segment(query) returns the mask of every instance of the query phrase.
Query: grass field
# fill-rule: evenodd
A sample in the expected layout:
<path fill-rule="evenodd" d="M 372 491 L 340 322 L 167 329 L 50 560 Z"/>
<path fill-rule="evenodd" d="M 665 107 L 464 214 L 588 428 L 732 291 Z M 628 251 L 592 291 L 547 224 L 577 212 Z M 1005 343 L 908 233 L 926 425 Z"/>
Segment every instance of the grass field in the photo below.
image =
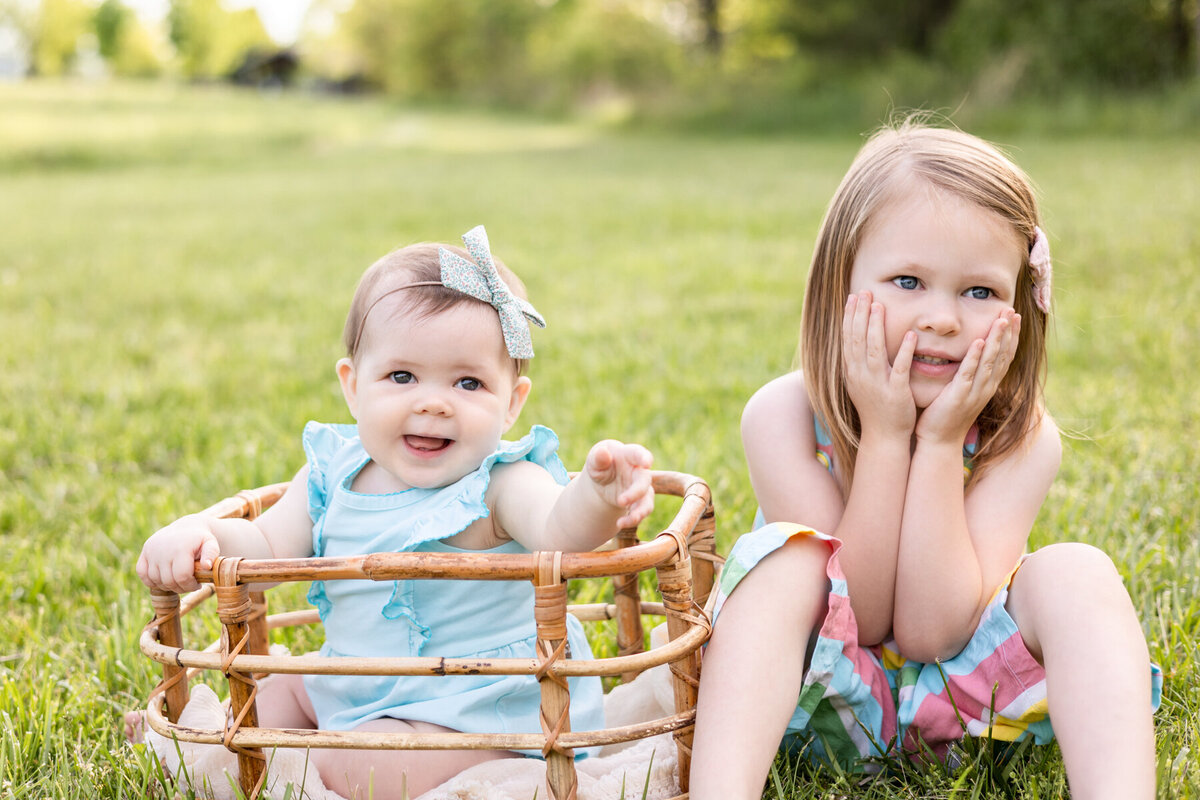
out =
<path fill-rule="evenodd" d="M 855 138 L 712 138 L 617 132 L 498 116 L 406 110 L 375 101 L 242 94 L 216 89 L 0 84 L 0 543 L 0 798 L 114 798 L 143 796 L 154 783 L 146 754 L 121 744 L 119 715 L 141 703 L 156 677 L 135 643 L 150 606 L 132 569 L 142 540 L 162 523 L 246 487 L 284 480 L 303 462 L 298 436 L 305 420 L 348 421 L 332 370 L 346 306 L 362 268 L 394 246 L 420 240 L 452 241 L 475 224 L 486 223 L 495 251 L 521 274 L 550 327 L 535 334 L 534 392 L 521 424 L 544 423 L 560 432 L 566 464 L 577 467 L 591 442 L 607 435 L 647 443 L 661 467 L 703 475 L 715 491 L 722 553 L 749 525 L 754 509 L 736 426 L 749 394 L 792 363 L 806 265 L 822 210 L 859 143 Z M 1161 798 L 1200 798 L 1200 498 L 1196 364 L 1200 353 L 1200 147 L 1194 138 L 1089 139 L 1007 136 L 1002 142 L 1039 182 L 1056 260 L 1056 315 L 1047 391 L 1052 412 L 1075 436 L 1066 442 L 1063 468 L 1033 534 L 1034 546 L 1075 538 L 1104 548 L 1121 568 L 1167 681 L 1157 727 Z M 1062 797 L 1066 790 L 1056 749 L 1020 759 L 1012 771 L 922 769 L 864 788 L 843 776 L 780 765 L 768 787 L 788 798 Z"/>

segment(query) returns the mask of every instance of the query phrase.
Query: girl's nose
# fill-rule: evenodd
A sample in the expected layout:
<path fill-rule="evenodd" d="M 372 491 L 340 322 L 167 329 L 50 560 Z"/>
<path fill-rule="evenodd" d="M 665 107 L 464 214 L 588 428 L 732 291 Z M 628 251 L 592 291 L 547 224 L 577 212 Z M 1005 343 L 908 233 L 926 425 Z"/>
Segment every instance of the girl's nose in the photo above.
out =
<path fill-rule="evenodd" d="M 960 323 L 956 298 L 931 297 L 928 301 L 928 305 L 924 308 L 919 319 L 919 329 L 940 335 L 949 335 L 957 332 L 960 327 Z"/>

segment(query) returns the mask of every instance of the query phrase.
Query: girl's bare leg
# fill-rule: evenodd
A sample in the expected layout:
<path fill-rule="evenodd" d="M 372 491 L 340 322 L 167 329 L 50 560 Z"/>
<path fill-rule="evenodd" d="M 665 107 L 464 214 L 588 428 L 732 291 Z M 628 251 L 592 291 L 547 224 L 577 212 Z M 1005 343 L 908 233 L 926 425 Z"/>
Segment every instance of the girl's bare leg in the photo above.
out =
<path fill-rule="evenodd" d="M 1014 578 L 1006 605 L 1031 653 L 1045 665 L 1050 716 L 1062 752 L 1072 796 L 1084 800 L 1099 798 L 1147 799 L 1155 797 L 1155 750 L 1151 703 L 1149 656 L 1144 636 L 1121 577 L 1106 554 L 1088 545 L 1073 543 L 1047 546 L 1028 557 Z"/>
<path fill-rule="evenodd" d="M 760 798 L 768 772 L 794 710 L 802 683 L 807 647 L 825 614 L 828 590 L 826 567 L 830 551 L 823 542 L 798 536 L 767 557 L 745 576 L 722 608 L 713 635 L 704 654 L 690 780 L 691 800 Z"/>
<path fill-rule="evenodd" d="M 416 797 L 475 764 L 500 758 L 517 757 L 515 753 L 504 751 L 428 751 L 350 750 L 321 748 L 310 750 L 309 757 L 327 788 L 352 800 L 388 800 L 401 798 L 405 789 L 408 797 Z M 316 728 L 315 714 L 300 676 L 280 674 L 262 682 L 258 699 L 260 725 L 264 727 Z M 364 723 L 356 731 L 410 733 L 444 732 L 451 730 L 434 724 L 383 718 Z"/>

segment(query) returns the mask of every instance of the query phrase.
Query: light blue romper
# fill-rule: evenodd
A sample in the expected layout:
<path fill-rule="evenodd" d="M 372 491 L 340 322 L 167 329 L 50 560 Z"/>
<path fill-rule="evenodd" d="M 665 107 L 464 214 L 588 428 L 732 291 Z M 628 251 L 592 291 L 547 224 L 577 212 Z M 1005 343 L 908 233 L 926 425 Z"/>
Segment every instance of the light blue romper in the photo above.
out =
<path fill-rule="evenodd" d="M 520 442 L 505 442 L 474 471 L 448 487 L 366 495 L 349 489 L 354 477 L 369 460 L 358 439 L 356 426 L 309 422 L 302 437 L 309 464 L 308 503 L 313 525 L 313 549 L 316 556 L 344 557 L 377 552 L 469 552 L 520 553 L 529 552 L 515 541 L 484 551 L 466 551 L 440 542 L 489 514 L 484 498 L 494 464 L 528 460 L 545 468 L 562 485 L 569 477 L 557 454 L 558 438 L 550 429 L 537 425 Z M 532 583 L 521 581 L 415 580 L 391 581 L 314 581 L 308 595 L 324 623 L 326 639 L 320 651 L 325 656 L 397 657 L 426 655 L 462 658 L 532 658 L 535 654 L 534 596 Z M 431 722 L 456 730 L 477 733 L 539 733 L 539 687 L 533 676 L 355 676 L 305 675 L 304 682 L 322 730 L 350 730 L 367 721 L 383 717 Z M 602 688 L 598 677 L 569 678 L 572 731 L 603 729 Z M 593 658 L 580 622 L 568 614 L 568 643 L 574 659 Z"/>

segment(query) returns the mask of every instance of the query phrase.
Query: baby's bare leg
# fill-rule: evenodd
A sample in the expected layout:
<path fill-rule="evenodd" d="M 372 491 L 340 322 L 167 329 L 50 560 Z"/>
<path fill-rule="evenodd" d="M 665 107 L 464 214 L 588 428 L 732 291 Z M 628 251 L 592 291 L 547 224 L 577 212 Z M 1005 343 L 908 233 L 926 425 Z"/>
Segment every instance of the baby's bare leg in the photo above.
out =
<path fill-rule="evenodd" d="M 264 727 L 310 729 L 316 728 L 316 718 L 302 683 L 302 677 L 298 675 L 277 674 L 259 681 L 259 692 L 256 702 L 260 725 Z M 139 709 L 125 714 L 123 720 L 125 738 L 136 745 L 144 741 L 147 726 L 145 709 Z"/>
<path fill-rule="evenodd" d="M 303 684 L 303 675 L 281 674 L 273 675 L 259 681 L 259 692 L 255 703 L 260 727 L 280 728 L 313 729 L 317 727 L 316 715 Z"/>
<path fill-rule="evenodd" d="M 516 756 L 515 753 L 499 751 L 424 751 L 352 750 L 322 748 L 310 750 L 309 757 L 327 788 L 348 798 L 384 800 L 403 797 L 401 789 L 406 786 L 408 797 L 414 797 L 440 784 L 467 768 L 483 761 Z M 316 715 L 303 684 L 302 675 L 277 674 L 261 682 L 258 699 L 259 721 L 262 727 L 300 728 L 316 728 Z M 444 732 L 450 729 L 433 724 L 384 718 L 365 723 L 355 730 L 385 732 Z"/>
<path fill-rule="evenodd" d="M 1155 751 L 1151 704 L 1149 657 L 1145 639 L 1134 609 L 1117 570 L 1105 553 L 1086 545 L 1072 543 L 1047 546 L 1031 555 L 1015 575 L 1006 605 L 1031 653 L 1045 665 L 1050 717 L 1062 751 L 1072 796 L 1081 799 L 1111 798 L 1123 800 L 1150 799 L 1155 795 Z"/>
<path fill-rule="evenodd" d="M 312 751 L 310 756 L 327 788 L 353 800 L 399 800 L 405 796 L 402 789 L 406 789 L 408 797 L 416 797 L 470 767 L 483 762 L 503 758 L 520 757 L 516 753 L 504 751 L 358 750 L 322 749 Z M 445 732 L 450 729 L 430 723 L 382 718 L 365 723 L 354 730 L 396 733 L 422 733 Z"/>
<path fill-rule="evenodd" d="M 123 718 L 123 732 L 126 740 L 133 744 L 139 744 L 143 742 L 145 738 L 145 732 L 148 727 L 145 716 L 146 712 L 143 710 L 134 710 L 126 713 Z"/>

